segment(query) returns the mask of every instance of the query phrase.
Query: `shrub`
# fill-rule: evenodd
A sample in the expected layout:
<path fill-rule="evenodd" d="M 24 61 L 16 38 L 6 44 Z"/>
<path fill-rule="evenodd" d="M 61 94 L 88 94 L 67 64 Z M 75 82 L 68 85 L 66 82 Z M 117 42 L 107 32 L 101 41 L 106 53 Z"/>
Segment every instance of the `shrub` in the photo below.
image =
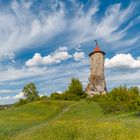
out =
<path fill-rule="evenodd" d="M 97 102 L 99 102 L 99 104 L 103 109 L 105 113 L 107 113 L 119 111 L 134 111 L 138 110 L 138 109 L 140 106 L 140 100 L 139 89 L 136 87 L 127 88 L 125 87 L 117 87 L 119 88 L 115 88 L 110 91 L 107 95 L 96 95 L 92 97 L 92 101 L 93 100 Z"/>
<path fill-rule="evenodd" d="M 27 99 L 21 99 L 16 103 L 15 102 L 14 106 L 18 106 L 23 105 L 29 102 L 28 101 Z"/>
<path fill-rule="evenodd" d="M 56 92 L 51 94 L 50 99 L 55 100 L 60 100 L 61 98 L 61 94 L 60 94 Z"/>
<path fill-rule="evenodd" d="M 44 101 L 49 100 L 49 97 L 44 95 L 45 96 L 41 96 L 40 99 L 40 100 Z"/>
<path fill-rule="evenodd" d="M 136 116 L 140 116 L 140 106 L 139 106 L 136 111 Z"/>

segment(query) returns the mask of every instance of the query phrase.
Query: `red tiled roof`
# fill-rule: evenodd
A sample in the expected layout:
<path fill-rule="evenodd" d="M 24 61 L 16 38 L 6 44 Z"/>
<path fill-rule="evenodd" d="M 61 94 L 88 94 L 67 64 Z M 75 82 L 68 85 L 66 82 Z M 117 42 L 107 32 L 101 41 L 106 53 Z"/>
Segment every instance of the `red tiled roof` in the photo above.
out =
<path fill-rule="evenodd" d="M 89 55 L 89 57 L 93 54 L 99 52 L 103 54 L 104 56 L 105 54 L 105 52 L 101 51 L 96 40 L 95 39 L 96 45 L 96 46 L 93 51 L 93 53 L 92 51 Z"/>
<path fill-rule="evenodd" d="M 101 51 L 96 40 L 95 39 L 96 45 L 95 49 L 94 47 L 94 52 Z"/>

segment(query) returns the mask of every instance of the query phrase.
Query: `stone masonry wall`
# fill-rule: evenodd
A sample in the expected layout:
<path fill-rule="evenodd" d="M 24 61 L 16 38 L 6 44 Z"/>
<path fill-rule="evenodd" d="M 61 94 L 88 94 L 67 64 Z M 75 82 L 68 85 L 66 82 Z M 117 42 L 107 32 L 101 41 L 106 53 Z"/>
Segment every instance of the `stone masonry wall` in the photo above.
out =
<path fill-rule="evenodd" d="M 100 52 L 99 52 L 92 54 L 90 57 L 90 72 L 89 85 L 88 85 L 86 90 L 90 95 L 94 94 L 98 94 L 105 93 L 106 91 L 106 86 L 104 72 L 104 55 Z"/>

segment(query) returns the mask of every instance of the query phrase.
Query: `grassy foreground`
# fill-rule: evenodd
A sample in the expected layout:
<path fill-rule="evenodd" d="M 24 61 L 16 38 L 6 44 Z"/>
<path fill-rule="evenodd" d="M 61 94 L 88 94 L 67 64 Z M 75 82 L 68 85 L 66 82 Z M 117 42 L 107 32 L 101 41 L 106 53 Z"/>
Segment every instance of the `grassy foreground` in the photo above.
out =
<path fill-rule="evenodd" d="M 50 102 L 37 102 L 29 104 L 16 108 L 9 110 L 4 111 L 0 111 L 0 140 L 9 140 L 7 139 L 14 140 L 127 140 L 140 140 L 140 118 L 136 117 L 131 113 L 104 115 L 101 109 L 97 104 L 93 102 L 81 101 L 74 102 L 58 101 L 52 101 Z"/>

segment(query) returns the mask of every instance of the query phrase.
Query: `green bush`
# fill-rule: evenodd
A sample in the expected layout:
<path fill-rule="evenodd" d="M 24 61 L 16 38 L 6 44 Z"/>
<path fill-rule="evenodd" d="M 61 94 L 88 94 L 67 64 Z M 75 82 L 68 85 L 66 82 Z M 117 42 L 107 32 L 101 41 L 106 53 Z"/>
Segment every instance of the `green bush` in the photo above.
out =
<path fill-rule="evenodd" d="M 15 102 L 14 106 L 18 106 L 23 105 L 29 102 L 28 101 L 27 99 L 21 99 L 16 103 Z"/>
<path fill-rule="evenodd" d="M 41 101 L 45 101 L 49 100 L 49 97 L 44 95 L 45 96 L 41 96 L 40 99 Z"/>
<path fill-rule="evenodd" d="M 119 111 L 137 111 L 140 106 L 140 100 L 139 89 L 136 87 L 126 88 L 128 87 L 117 87 L 119 88 L 115 88 L 111 90 L 108 94 L 104 95 L 96 95 L 92 97 L 92 101 L 93 100 L 97 102 L 99 102 L 99 104 L 103 109 L 105 113 L 107 113 Z"/>
<path fill-rule="evenodd" d="M 136 116 L 140 116 L 140 106 L 139 106 L 136 111 Z"/>
<path fill-rule="evenodd" d="M 50 99 L 55 100 L 61 100 L 62 98 L 60 93 L 55 92 L 51 94 Z"/>

